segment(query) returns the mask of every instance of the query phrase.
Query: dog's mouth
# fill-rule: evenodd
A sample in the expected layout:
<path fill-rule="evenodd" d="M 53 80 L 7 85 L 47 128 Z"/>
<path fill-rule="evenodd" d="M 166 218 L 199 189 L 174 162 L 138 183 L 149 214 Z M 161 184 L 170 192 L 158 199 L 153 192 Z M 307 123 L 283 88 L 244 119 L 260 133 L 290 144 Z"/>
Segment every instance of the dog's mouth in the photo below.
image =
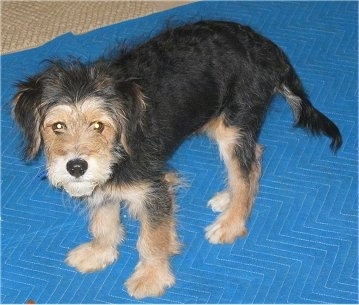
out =
<path fill-rule="evenodd" d="M 62 187 L 70 196 L 78 198 L 84 197 L 91 196 L 97 184 L 93 182 L 89 181 L 82 181 L 82 179 L 77 179 L 62 185 Z"/>
<path fill-rule="evenodd" d="M 71 175 L 67 172 L 63 170 L 59 171 L 53 168 L 48 168 L 48 178 L 51 184 L 57 188 L 62 189 L 67 192 L 70 196 L 78 198 L 91 196 L 95 188 L 99 185 L 104 182 L 104 178 L 99 180 L 94 177 L 90 173 L 83 175 L 78 176 Z"/>
<path fill-rule="evenodd" d="M 80 158 L 76 158 L 68 161 L 66 165 L 67 174 L 68 180 L 67 178 L 65 183 L 64 181 L 62 186 L 65 191 L 71 196 L 76 197 L 82 197 L 91 195 L 96 185 L 93 181 L 89 181 L 88 178 L 86 180 L 86 173 L 88 169 L 88 162 L 85 160 Z"/>
<path fill-rule="evenodd" d="M 82 159 L 77 157 L 75 158 L 58 158 L 53 162 L 48 163 L 47 172 L 48 170 L 48 177 L 51 184 L 58 188 L 65 190 L 70 196 L 78 198 L 91 196 L 95 188 L 104 184 L 111 176 L 111 165 L 102 163 L 97 159 L 92 158 Z"/>

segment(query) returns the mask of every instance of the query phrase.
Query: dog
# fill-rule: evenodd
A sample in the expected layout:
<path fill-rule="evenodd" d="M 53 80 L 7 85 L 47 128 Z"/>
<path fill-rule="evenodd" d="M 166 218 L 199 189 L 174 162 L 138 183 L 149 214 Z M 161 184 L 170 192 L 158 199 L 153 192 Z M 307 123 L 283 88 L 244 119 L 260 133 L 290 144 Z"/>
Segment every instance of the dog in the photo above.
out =
<path fill-rule="evenodd" d="M 211 244 L 233 243 L 238 237 L 246 236 L 246 221 L 251 211 L 261 174 L 262 147 L 257 142 L 266 113 L 275 94 L 283 95 L 294 113 L 295 125 L 306 129 L 314 134 L 322 134 L 331 139 L 331 148 L 335 153 L 343 143 L 339 128 L 311 104 L 295 71 L 284 52 L 272 42 L 247 26 L 225 21 L 200 21 L 164 31 L 155 37 L 126 51 L 118 51 L 115 56 L 104 57 L 86 64 L 76 60 L 51 60 L 40 73 L 17 83 L 17 91 L 13 99 L 13 114 L 24 135 L 24 152 L 26 160 L 34 159 L 43 149 L 46 159 L 48 179 L 52 185 L 85 202 L 90 214 L 90 231 L 94 239 L 70 251 L 66 259 L 67 264 L 84 273 L 102 270 L 118 258 L 118 247 L 124 237 L 124 230 L 119 217 L 120 203 L 125 204 L 132 215 L 140 220 L 141 226 L 138 242 L 139 260 L 134 272 L 125 284 L 130 295 L 136 298 L 159 296 L 176 282 L 169 261 L 172 255 L 179 253 L 181 245 L 176 234 L 174 185 L 177 177 L 166 166 L 167 160 L 186 138 L 197 133 L 205 133 L 217 143 L 228 173 L 228 188 L 217 194 L 209 202 L 209 206 L 220 214 L 213 224 L 206 228 L 205 236 Z"/>

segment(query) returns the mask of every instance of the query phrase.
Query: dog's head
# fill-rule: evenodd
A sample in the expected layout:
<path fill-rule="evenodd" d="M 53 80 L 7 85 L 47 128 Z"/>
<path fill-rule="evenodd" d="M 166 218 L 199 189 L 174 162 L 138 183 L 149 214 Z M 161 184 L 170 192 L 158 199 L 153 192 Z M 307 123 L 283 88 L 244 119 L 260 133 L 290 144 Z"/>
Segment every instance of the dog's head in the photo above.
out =
<path fill-rule="evenodd" d="M 43 72 L 22 82 L 18 83 L 18 91 L 13 100 L 13 112 L 15 119 L 23 130 L 25 139 L 25 157 L 30 160 L 36 157 L 40 149 L 44 148 L 47 164 L 48 178 L 53 185 L 65 189 L 71 196 L 80 197 L 91 195 L 95 187 L 103 184 L 111 178 L 113 166 L 131 153 L 126 140 L 140 123 L 140 115 L 144 108 L 144 98 L 138 86 L 131 80 L 116 81 L 112 76 L 110 63 L 102 62 L 90 65 L 86 65 L 76 61 L 68 63 L 64 62 L 51 62 Z"/>

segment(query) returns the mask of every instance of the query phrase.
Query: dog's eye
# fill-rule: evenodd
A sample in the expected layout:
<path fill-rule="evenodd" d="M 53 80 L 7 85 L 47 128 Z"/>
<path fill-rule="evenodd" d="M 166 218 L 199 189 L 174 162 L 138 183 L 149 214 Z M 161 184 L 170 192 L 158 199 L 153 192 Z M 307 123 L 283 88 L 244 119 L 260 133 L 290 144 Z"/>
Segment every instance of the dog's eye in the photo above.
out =
<path fill-rule="evenodd" d="M 104 124 L 102 122 L 96 121 L 97 122 L 93 122 L 91 125 L 94 130 L 100 133 L 104 130 Z"/>
<path fill-rule="evenodd" d="M 59 133 L 64 131 L 66 128 L 66 124 L 62 122 L 57 122 L 53 124 L 52 127 L 52 128 L 55 133 Z"/>

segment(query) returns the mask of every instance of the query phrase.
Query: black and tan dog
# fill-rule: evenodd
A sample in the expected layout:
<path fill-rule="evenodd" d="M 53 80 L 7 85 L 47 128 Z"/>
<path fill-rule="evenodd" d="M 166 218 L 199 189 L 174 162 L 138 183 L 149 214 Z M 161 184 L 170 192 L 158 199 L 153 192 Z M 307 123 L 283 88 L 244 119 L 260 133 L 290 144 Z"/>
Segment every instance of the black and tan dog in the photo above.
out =
<path fill-rule="evenodd" d="M 122 53 L 115 58 L 103 59 L 87 64 L 74 61 L 53 61 L 41 72 L 18 84 L 18 91 L 13 102 L 15 118 L 23 130 L 27 141 L 25 155 L 32 160 L 43 146 L 46 155 L 48 178 L 53 185 L 87 202 L 91 217 L 90 229 L 94 240 L 69 252 L 66 262 L 81 272 L 90 272 L 103 269 L 118 258 L 118 246 L 124 237 L 124 231 L 119 219 L 119 204 L 126 203 L 130 212 L 142 222 L 138 245 L 140 260 L 133 274 L 126 283 L 129 294 L 137 298 L 160 295 L 175 282 L 169 263 L 170 256 L 179 252 L 180 246 L 176 234 L 174 212 L 173 176 L 166 171 L 166 161 L 185 138 L 197 132 L 206 133 L 218 143 L 220 153 L 228 169 L 228 188 L 214 197 L 209 203 L 213 210 L 221 212 L 217 220 L 206 229 L 206 238 L 212 243 L 231 243 L 246 233 L 246 219 L 250 213 L 255 196 L 261 171 L 261 146 L 256 142 L 273 94 L 280 93 L 284 96 L 294 112 L 296 125 L 307 129 L 316 134 L 323 134 L 332 139 L 331 147 L 335 152 L 342 143 L 340 132 L 333 122 L 314 108 L 308 99 L 294 70 L 284 53 L 277 46 L 248 27 L 228 22 L 205 21 L 166 31 L 142 45 Z"/>

